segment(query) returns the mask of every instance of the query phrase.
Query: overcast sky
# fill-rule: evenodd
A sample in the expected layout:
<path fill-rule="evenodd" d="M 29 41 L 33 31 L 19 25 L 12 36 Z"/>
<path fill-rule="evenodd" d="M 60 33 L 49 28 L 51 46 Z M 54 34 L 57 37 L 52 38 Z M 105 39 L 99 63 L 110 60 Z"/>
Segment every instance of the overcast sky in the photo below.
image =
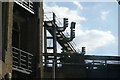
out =
<path fill-rule="evenodd" d="M 81 49 L 82 46 L 85 46 L 87 51 L 86 55 L 110 55 L 108 56 L 118 55 L 118 20 L 118 4 L 115 2 L 78 2 L 74 0 L 75 1 L 69 2 L 50 2 L 44 3 L 44 11 L 47 12 L 55 12 L 56 15 L 60 18 L 65 18 L 63 17 L 69 18 L 69 22 L 73 21 L 77 23 L 76 26 L 75 34 L 76 36 L 74 40 L 74 41 L 76 44 L 78 49 Z M 67 30 L 69 30 L 68 28 Z"/>

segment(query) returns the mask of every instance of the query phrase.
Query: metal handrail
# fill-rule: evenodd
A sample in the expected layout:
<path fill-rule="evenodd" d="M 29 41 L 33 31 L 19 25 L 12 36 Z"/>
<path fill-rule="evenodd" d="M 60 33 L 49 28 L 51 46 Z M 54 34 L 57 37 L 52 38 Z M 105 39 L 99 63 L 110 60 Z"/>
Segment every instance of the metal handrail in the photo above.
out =
<path fill-rule="evenodd" d="M 30 53 L 22 50 L 15 47 L 12 47 L 12 48 L 20 51 L 29 55 L 33 56 L 34 55 Z"/>
<path fill-rule="evenodd" d="M 22 50 L 15 47 L 12 47 L 13 59 L 13 69 L 18 70 L 22 70 L 22 72 L 27 72 L 28 73 L 32 72 L 32 60 L 33 54 L 30 53 Z M 31 67 L 31 68 L 30 69 L 30 67 Z"/>
<path fill-rule="evenodd" d="M 73 41 L 70 42 L 78 54 L 79 52 L 80 54 L 80 49 L 78 49 L 76 43 Z M 68 38 L 70 36 L 68 32 L 67 31 L 64 33 Z"/>
<path fill-rule="evenodd" d="M 90 55 L 86 55 L 85 58 L 85 62 L 89 64 L 99 63 L 106 64 L 119 64 L 120 66 L 120 58 L 119 60 L 120 57 L 118 56 L 98 56 Z"/>
<path fill-rule="evenodd" d="M 27 0 L 29 1 L 23 0 L 14 0 L 15 4 L 16 3 L 27 10 L 33 14 L 34 14 L 34 9 L 33 6 L 34 8 L 32 0 Z"/>
<path fill-rule="evenodd" d="M 44 21 L 53 21 L 54 16 L 53 18 L 53 16 L 54 12 L 45 12 L 44 15 Z M 59 27 L 63 26 L 63 25 L 60 20 L 62 18 L 58 18 L 55 14 L 55 21 L 57 22 L 55 22 Z M 69 42 L 71 43 L 71 46 L 73 46 L 77 53 L 80 53 L 80 49 L 77 48 L 77 46 L 74 41 Z M 68 32 L 63 33 L 68 37 L 69 36 L 70 36 Z"/>
<path fill-rule="evenodd" d="M 55 18 L 53 17 L 54 12 L 45 12 L 44 15 L 44 21 L 51 21 Z M 58 26 L 62 27 L 63 25 L 60 20 L 62 18 L 58 18 L 55 14 L 55 17 L 56 22 L 55 22 Z"/>

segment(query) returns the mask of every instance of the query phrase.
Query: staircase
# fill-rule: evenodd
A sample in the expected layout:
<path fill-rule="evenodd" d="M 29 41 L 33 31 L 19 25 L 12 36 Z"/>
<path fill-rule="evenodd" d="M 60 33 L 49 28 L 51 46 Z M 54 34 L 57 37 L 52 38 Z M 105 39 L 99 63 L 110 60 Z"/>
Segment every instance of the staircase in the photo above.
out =
<path fill-rule="evenodd" d="M 49 17 L 47 17 L 47 15 L 44 16 L 47 17 L 47 20 L 46 19 L 44 20 L 44 27 L 46 27 L 46 28 L 52 36 L 56 35 L 55 37 L 56 37 L 56 39 L 57 41 L 61 46 L 63 48 L 63 50 L 65 50 L 65 51 L 69 51 L 70 53 L 76 53 L 77 51 L 75 49 L 74 46 L 71 44 L 71 42 L 69 41 L 69 38 L 65 36 L 63 32 L 66 29 L 66 26 L 61 27 L 61 25 L 59 25 L 58 23 L 61 23 L 61 22 L 57 22 L 56 15 L 54 13 L 51 13 L 53 16 L 51 20 Z M 47 39 L 51 39 L 48 36 Z M 54 31 L 55 30 L 55 31 Z M 54 32 L 55 32 L 55 33 Z"/>

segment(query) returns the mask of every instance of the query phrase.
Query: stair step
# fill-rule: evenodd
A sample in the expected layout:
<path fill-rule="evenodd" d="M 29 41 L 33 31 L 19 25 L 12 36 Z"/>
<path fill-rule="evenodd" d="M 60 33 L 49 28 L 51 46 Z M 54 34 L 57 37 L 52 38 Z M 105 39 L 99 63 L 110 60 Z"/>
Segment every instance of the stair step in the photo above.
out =
<path fill-rule="evenodd" d="M 47 37 L 47 39 L 53 39 L 53 37 Z"/>
<path fill-rule="evenodd" d="M 53 47 L 47 47 L 47 49 L 53 49 Z"/>

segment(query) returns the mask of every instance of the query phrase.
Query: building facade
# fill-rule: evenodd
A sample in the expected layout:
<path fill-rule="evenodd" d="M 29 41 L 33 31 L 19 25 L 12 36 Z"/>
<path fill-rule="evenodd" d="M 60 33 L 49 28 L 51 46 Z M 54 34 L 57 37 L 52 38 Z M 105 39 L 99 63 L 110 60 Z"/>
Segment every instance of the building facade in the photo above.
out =
<path fill-rule="evenodd" d="M 43 5 L 42 1 L 40 2 L 36 2 L 36 3 L 31 1 L 27 2 L 20 2 L 16 0 L 15 2 L 0 2 L 0 26 L 0 41 L 0 53 L 3 53 L 1 54 L 0 63 L 0 72 L 1 72 L 0 74 L 3 79 L 9 79 L 18 80 L 21 78 L 28 80 L 31 78 L 35 78 L 35 79 L 43 77 L 41 73 L 43 69 L 42 68 L 42 46 L 42 37 L 43 19 Z"/>

